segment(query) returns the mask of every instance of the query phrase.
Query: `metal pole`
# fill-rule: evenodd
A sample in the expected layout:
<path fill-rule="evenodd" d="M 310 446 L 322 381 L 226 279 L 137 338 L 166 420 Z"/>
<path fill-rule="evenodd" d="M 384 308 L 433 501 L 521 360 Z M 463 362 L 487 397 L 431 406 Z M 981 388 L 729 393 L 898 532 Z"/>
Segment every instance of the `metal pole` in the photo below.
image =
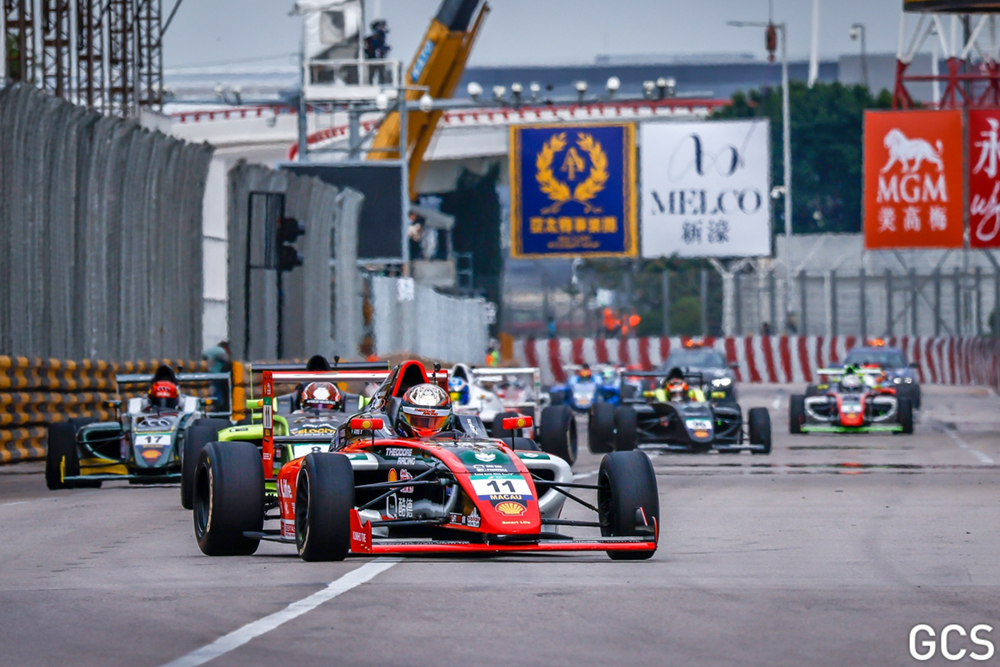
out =
<path fill-rule="evenodd" d="M 990 325 L 993 337 L 1000 337 L 1000 272 L 995 267 L 994 274 L 994 283 L 993 287 L 994 307 L 990 319 Z"/>
<path fill-rule="evenodd" d="M 737 271 L 733 273 L 734 306 L 734 319 L 735 319 L 733 335 L 738 336 L 742 335 L 743 331 L 742 322 L 742 307 L 741 284 L 741 271 Z"/>
<path fill-rule="evenodd" d="M 830 335 L 834 336 L 838 335 L 838 317 L 837 282 L 837 275 L 836 270 L 830 270 L 830 298 L 831 320 L 831 328 Z"/>
<path fill-rule="evenodd" d="M 702 336 L 708 336 L 708 319 L 707 315 L 708 307 L 708 270 L 702 267 L 700 277 L 701 326 Z"/>
<path fill-rule="evenodd" d="M 351 105 L 348 110 L 349 126 L 349 144 L 348 161 L 357 161 L 359 154 L 359 150 L 361 142 L 360 123 L 360 113 Z"/>
<path fill-rule="evenodd" d="M 961 284 L 960 286 L 961 276 L 960 269 L 955 266 L 953 282 L 954 304 L 954 322 L 955 326 L 954 335 L 958 337 L 962 336 L 961 317 Z"/>
<path fill-rule="evenodd" d="M 981 278 L 981 267 L 977 265 L 974 269 L 974 289 L 975 307 L 974 311 L 975 317 L 975 328 L 977 336 L 982 336 L 983 332 L 982 319 L 981 315 L 982 305 Z"/>
<path fill-rule="evenodd" d="M 298 143 L 298 162 L 308 162 L 308 133 L 307 110 L 305 98 L 306 75 L 304 40 L 301 45 L 300 56 L 300 93 L 298 102 L 297 119 Z"/>
<path fill-rule="evenodd" d="M 892 273 L 890 269 L 886 269 L 885 275 L 886 297 L 886 336 L 894 336 L 893 294 Z"/>
<path fill-rule="evenodd" d="M 917 288 L 916 271 L 912 267 L 909 271 L 910 291 L 910 335 L 914 336 L 918 335 L 917 297 Z"/>
<path fill-rule="evenodd" d="M 784 207 L 785 211 L 784 228 L 786 240 L 786 273 L 785 312 L 786 320 L 790 309 L 791 265 L 792 206 L 792 164 L 790 122 L 790 99 L 787 48 L 787 26 L 783 23 L 779 25 L 782 35 L 782 84 L 783 96 L 782 103 L 783 125 L 783 176 L 785 191 Z"/>
<path fill-rule="evenodd" d="M 668 338 L 671 334 L 671 307 L 670 284 L 670 270 L 663 270 L 662 277 L 663 309 L 663 336 Z"/>
<path fill-rule="evenodd" d="M 768 274 L 768 284 L 769 302 L 770 316 L 769 333 L 775 333 L 777 313 L 776 294 L 776 282 L 773 268 Z"/>
<path fill-rule="evenodd" d="M 812 17 L 812 25 L 811 46 L 808 77 L 808 85 L 811 89 L 818 79 L 819 71 L 819 57 L 818 53 L 819 49 L 820 25 L 820 0 L 813 0 Z"/>
<path fill-rule="evenodd" d="M 249 360 L 252 358 L 250 354 L 250 314 L 251 292 L 251 253 L 252 231 L 253 201 L 255 197 L 251 193 L 248 203 L 248 209 L 246 233 L 245 239 L 246 247 L 245 259 L 244 302 L 244 343 L 243 356 L 244 360 Z"/>
<path fill-rule="evenodd" d="M 401 86 L 398 92 L 398 105 L 400 120 L 399 149 L 401 184 L 402 222 L 402 248 L 403 276 L 409 276 L 409 268 L 410 260 L 408 234 L 410 197 L 409 188 L 408 161 L 408 113 L 406 95 L 406 90 Z"/>
<path fill-rule="evenodd" d="M 867 324 L 866 301 L 866 271 L 862 266 L 859 273 L 859 297 L 860 337 L 863 339 L 867 338 Z"/>
<path fill-rule="evenodd" d="M 282 359 L 284 354 L 283 343 L 283 272 L 280 267 L 277 271 L 277 310 L 276 355 L 278 359 Z"/>
<path fill-rule="evenodd" d="M 870 89 L 866 44 L 866 30 L 864 25 L 861 25 L 861 32 L 860 36 L 861 44 L 861 63 L 865 87 Z"/>
<path fill-rule="evenodd" d="M 798 275 L 799 279 L 800 317 L 799 334 L 803 336 L 808 335 L 807 302 L 807 276 L 804 270 L 800 270 Z"/>
<path fill-rule="evenodd" d="M 936 267 L 934 271 L 934 333 L 935 337 L 939 337 L 942 323 L 941 314 L 941 276 L 940 267 Z"/>

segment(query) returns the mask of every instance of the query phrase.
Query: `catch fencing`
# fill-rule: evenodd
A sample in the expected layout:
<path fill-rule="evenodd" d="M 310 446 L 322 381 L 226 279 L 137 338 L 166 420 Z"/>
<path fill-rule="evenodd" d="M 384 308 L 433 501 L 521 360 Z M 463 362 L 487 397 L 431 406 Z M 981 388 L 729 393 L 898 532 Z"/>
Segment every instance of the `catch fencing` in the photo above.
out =
<path fill-rule="evenodd" d="M 815 381 L 817 370 L 843 360 L 848 351 L 864 341 L 853 336 L 748 336 L 750 337 L 705 338 L 705 345 L 722 352 L 730 363 L 735 363 L 737 379 L 742 382 L 798 384 Z M 557 339 L 543 340 L 527 339 L 515 341 L 514 352 L 516 363 L 540 367 L 543 383 L 564 382 L 573 371 L 569 367 L 584 364 L 613 364 L 651 370 L 660 368 L 673 350 L 682 347 L 682 338 L 651 338 L 615 339 Z M 921 382 L 957 385 L 985 385 L 1000 389 L 1000 340 L 989 338 L 951 338 L 901 337 L 885 339 L 885 345 L 901 347 L 909 362 L 919 364 L 917 371 Z"/>
<path fill-rule="evenodd" d="M 241 162 L 229 170 L 228 237 L 228 313 L 230 344 L 236 358 L 278 358 L 278 286 L 276 270 L 252 269 L 247 292 L 246 269 L 247 246 L 249 238 L 252 259 L 264 255 L 265 241 L 264 225 L 274 223 L 263 212 L 250 209 L 250 193 L 284 194 L 285 215 L 303 222 L 307 232 L 294 243 L 303 255 L 304 265 L 282 275 L 283 310 L 282 318 L 283 358 L 306 358 L 315 354 L 353 356 L 357 349 L 361 316 L 360 281 L 356 267 L 357 251 L 357 227 L 363 196 L 350 188 L 339 189 L 314 178 Z M 340 268 L 332 282 L 331 257 L 335 257 Z M 250 315 L 249 346 L 246 350 L 247 305 Z"/>
<path fill-rule="evenodd" d="M 196 358 L 200 355 L 202 310 L 202 210 L 205 182 L 213 148 L 207 145 L 192 145 L 143 128 L 135 121 L 103 116 L 46 94 L 30 86 L 17 84 L 0 89 L 0 353 L 33 357 L 76 359 L 130 359 L 159 357 Z"/>
<path fill-rule="evenodd" d="M 413 279 L 376 276 L 371 279 L 372 306 L 374 311 L 372 327 L 376 354 L 383 357 L 399 353 L 406 353 L 447 363 L 479 363 L 485 358 L 488 342 L 488 303 L 482 298 L 462 298 L 439 294 L 429 287 L 416 284 Z"/>

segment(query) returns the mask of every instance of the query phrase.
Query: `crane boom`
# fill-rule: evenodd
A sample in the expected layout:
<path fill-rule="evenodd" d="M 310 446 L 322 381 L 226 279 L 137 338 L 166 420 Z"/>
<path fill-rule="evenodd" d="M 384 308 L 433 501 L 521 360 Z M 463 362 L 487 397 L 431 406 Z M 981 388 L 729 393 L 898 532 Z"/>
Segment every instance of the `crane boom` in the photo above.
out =
<path fill-rule="evenodd" d="M 476 38 L 489 11 L 489 6 L 484 2 L 480 8 L 480 0 L 443 0 L 405 74 L 404 86 L 426 86 L 428 94 L 437 100 L 451 97 L 460 80 Z M 409 192 L 413 195 L 423 158 L 443 111 L 424 112 L 408 110 L 406 151 L 408 156 Z M 389 159 L 393 157 L 391 149 L 399 146 L 400 121 L 398 112 L 391 112 L 382 124 L 374 140 L 372 149 L 387 149 L 387 151 L 375 150 L 368 155 L 370 160 Z M 404 93 L 407 101 L 420 99 L 424 92 L 420 90 L 409 90 Z"/>

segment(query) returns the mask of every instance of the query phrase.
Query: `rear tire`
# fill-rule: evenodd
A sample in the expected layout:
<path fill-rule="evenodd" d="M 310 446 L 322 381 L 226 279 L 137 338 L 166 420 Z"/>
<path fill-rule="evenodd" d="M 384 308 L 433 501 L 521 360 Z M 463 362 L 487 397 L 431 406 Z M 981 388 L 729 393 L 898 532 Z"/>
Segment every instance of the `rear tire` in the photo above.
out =
<path fill-rule="evenodd" d="M 615 423 L 616 433 L 614 443 L 615 450 L 620 452 L 635 450 L 637 442 L 637 415 L 633 407 L 627 406 L 620 406 L 615 411 Z"/>
<path fill-rule="evenodd" d="M 602 536 L 615 537 L 643 535 L 653 539 L 656 533 L 650 532 L 659 522 L 659 501 L 656 477 L 649 457 L 638 451 L 625 452 L 614 452 L 604 456 L 599 469 L 597 497 Z M 653 556 L 655 549 L 644 551 L 607 551 L 612 560 L 644 560 Z M 642 515 L 649 526 L 646 532 L 640 531 Z M 640 519 L 637 524 L 637 514 Z"/>
<path fill-rule="evenodd" d="M 601 402 L 593 405 L 589 414 L 588 431 L 588 448 L 591 453 L 599 454 L 614 451 L 615 425 L 615 407 L 608 403 Z"/>
<path fill-rule="evenodd" d="M 542 451 L 562 458 L 571 465 L 576 461 L 578 451 L 576 423 L 572 409 L 566 405 L 547 406 L 542 412 L 539 441 Z"/>
<path fill-rule="evenodd" d="M 753 451 L 754 454 L 762 454 L 769 455 L 771 451 L 772 440 L 771 435 L 771 425 L 768 409 L 759 407 L 750 409 L 748 414 L 749 440 L 751 445 L 763 445 L 763 450 L 759 451 Z"/>
<path fill-rule="evenodd" d="M 503 428 L 503 420 L 506 418 L 511 418 L 520 416 L 517 412 L 501 412 L 496 415 L 491 426 L 491 436 L 496 439 L 509 439 L 514 432 L 514 431 Z M 520 431 L 522 429 L 516 429 L 516 431 Z"/>
<path fill-rule="evenodd" d="M 217 441 L 219 431 L 230 426 L 228 420 L 203 418 L 196 421 L 185 433 L 181 453 L 182 464 L 181 469 L 182 476 L 180 486 L 181 504 L 184 509 L 193 509 L 193 489 L 196 470 L 200 453 L 209 442 Z"/>
<path fill-rule="evenodd" d="M 303 560 L 311 562 L 344 560 L 350 549 L 350 513 L 354 506 L 355 481 L 350 461 L 345 455 L 334 453 L 312 453 L 305 457 L 299 472 L 296 485 L 295 518 L 296 543 L 299 555 Z"/>
<path fill-rule="evenodd" d="M 899 420 L 902 427 L 902 434 L 913 434 L 913 404 L 909 398 L 899 398 L 898 402 Z"/>
<path fill-rule="evenodd" d="M 45 477 L 47 487 L 52 490 L 72 488 L 73 483 L 63 481 L 63 470 L 66 477 L 79 475 L 79 457 L 76 442 L 74 425 L 70 422 L 60 422 L 50 426 L 48 430 Z"/>
<path fill-rule="evenodd" d="M 193 516 L 196 539 L 203 553 L 211 556 L 252 555 L 257 549 L 261 540 L 244 536 L 245 531 L 261 531 L 263 526 L 264 508 L 264 476 L 261 454 L 251 442 L 211 442 L 199 454 L 195 478 L 193 501 Z"/>
<path fill-rule="evenodd" d="M 791 395 L 789 403 L 789 432 L 792 434 L 801 434 L 803 425 L 805 420 L 805 396 L 799 395 Z"/>

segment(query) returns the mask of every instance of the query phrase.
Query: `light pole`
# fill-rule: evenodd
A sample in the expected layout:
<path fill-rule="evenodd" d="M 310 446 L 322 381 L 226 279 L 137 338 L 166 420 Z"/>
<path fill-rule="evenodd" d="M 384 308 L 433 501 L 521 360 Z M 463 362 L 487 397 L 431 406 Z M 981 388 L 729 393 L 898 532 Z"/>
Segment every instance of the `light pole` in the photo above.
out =
<path fill-rule="evenodd" d="M 870 88 L 867 62 L 866 41 L 866 30 L 864 24 L 858 23 L 854 23 L 851 28 L 850 33 L 851 40 L 856 40 L 860 39 L 861 59 L 861 65 L 863 78 L 866 88 Z"/>
<path fill-rule="evenodd" d="M 784 232 L 786 240 L 786 271 L 785 308 L 786 322 L 790 311 L 791 303 L 790 292 L 792 287 L 791 274 L 792 196 L 792 164 L 790 126 L 790 100 L 787 49 L 787 31 L 785 23 L 731 21 L 726 24 L 735 27 L 762 27 L 766 29 L 776 29 L 781 35 L 782 87 L 782 130 L 783 152 L 783 181 L 782 192 L 784 196 Z"/>

